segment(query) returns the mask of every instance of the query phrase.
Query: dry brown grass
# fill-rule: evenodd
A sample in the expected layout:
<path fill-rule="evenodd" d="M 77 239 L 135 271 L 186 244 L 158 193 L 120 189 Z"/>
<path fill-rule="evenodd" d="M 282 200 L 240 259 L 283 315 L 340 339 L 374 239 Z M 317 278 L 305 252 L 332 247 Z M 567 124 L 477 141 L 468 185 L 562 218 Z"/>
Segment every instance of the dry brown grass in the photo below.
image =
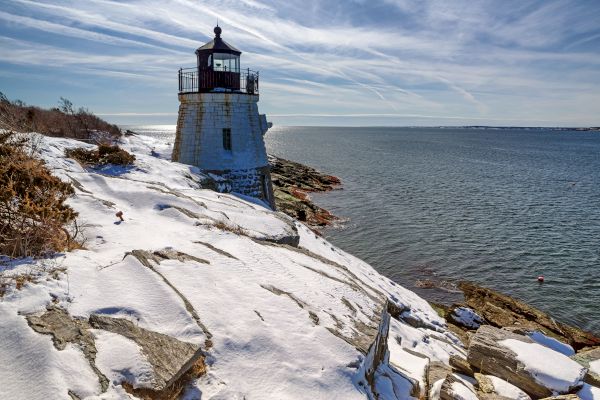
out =
<path fill-rule="evenodd" d="M 21 290 L 29 283 L 35 284 L 46 279 L 53 279 L 57 280 L 60 278 L 60 274 L 66 271 L 66 268 L 59 264 L 56 259 L 46 259 L 30 266 L 24 271 L 17 273 L 10 271 L 0 271 L 0 298 L 1 298 L 12 289 L 17 290 Z"/>
<path fill-rule="evenodd" d="M 220 221 L 216 221 L 212 226 L 220 230 L 226 231 L 234 233 L 238 235 L 242 235 L 247 236 L 248 232 L 244 229 L 238 225 L 233 225 Z"/>
<path fill-rule="evenodd" d="M 176 400 L 182 395 L 186 386 L 196 379 L 200 377 L 206 373 L 206 367 L 204 358 L 200 357 L 192 366 L 188 371 L 172 384 L 163 390 L 159 391 L 145 388 L 134 388 L 131 384 L 125 381 L 121 383 L 126 392 L 135 396 L 143 400 Z"/>
<path fill-rule="evenodd" d="M 102 143 L 99 144 L 97 149 L 93 149 L 77 148 L 69 149 L 65 152 L 66 156 L 74 159 L 84 166 L 96 166 L 109 164 L 127 166 L 132 164 L 135 160 L 135 156 L 122 149 L 117 145 Z"/>

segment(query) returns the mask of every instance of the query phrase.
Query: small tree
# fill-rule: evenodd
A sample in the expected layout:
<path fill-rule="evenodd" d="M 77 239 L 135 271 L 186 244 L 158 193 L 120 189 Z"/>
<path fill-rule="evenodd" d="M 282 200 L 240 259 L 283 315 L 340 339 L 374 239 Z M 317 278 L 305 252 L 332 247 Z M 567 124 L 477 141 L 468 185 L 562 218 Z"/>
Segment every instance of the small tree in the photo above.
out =
<path fill-rule="evenodd" d="M 59 104 L 59 108 L 63 113 L 72 115 L 75 113 L 73 103 L 69 100 L 63 97 L 60 97 Z"/>

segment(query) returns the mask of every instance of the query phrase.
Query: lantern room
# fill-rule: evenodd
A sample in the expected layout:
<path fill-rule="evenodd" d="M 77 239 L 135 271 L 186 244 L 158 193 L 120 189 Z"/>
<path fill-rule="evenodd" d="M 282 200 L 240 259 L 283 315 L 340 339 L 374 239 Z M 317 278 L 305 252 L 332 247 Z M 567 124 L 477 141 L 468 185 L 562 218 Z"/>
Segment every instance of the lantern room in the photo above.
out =
<path fill-rule="evenodd" d="M 198 48 L 195 52 L 197 56 L 197 68 L 180 69 L 179 74 L 179 93 L 204 92 L 217 92 L 221 91 L 240 92 L 250 94 L 258 94 L 258 72 L 248 70 L 241 70 L 240 59 L 241 51 L 228 43 L 221 38 L 222 29 L 218 25 L 214 29 L 215 36 L 213 40 Z"/>

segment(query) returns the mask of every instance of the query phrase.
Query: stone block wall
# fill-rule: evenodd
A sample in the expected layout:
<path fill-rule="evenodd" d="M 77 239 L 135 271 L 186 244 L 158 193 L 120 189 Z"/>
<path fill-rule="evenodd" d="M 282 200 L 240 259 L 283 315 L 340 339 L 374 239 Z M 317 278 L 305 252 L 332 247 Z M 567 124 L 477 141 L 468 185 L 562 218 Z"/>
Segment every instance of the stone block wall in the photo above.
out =
<path fill-rule="evenodd" d="M 175 143 L 172 160 L 196 166 L 204 170 L 240 170 L 261 167 L 268 165 L 263 135 L 266 131 L 265 118 L 260 116 L 258 112 L 258 96 L 239 93 L 193 93 L 179 95 L 180 104 Z M 232 150 L 228 150 L 223 148 L 223 128 L 231 129 Z"/>
<path fill-rule="evenodd" d="M 218 93 L 192 93 L 179 95 L 180 103 L 175 142 L 172 157 L 174 161 L 196 166 L 203 170 L 220 176 L 231 183 L 232 191 L 264 200 L 274 208 L 274 199 L 266 151 L 263 136 L 268 129 L 266 117 L 258 113 L 258 96 L 241 93 L 216 92 Z M 231 129 L 231 150 L 225 149 L 223 145 L 223 128 Z"/>
<path fill-rule="evenodd" d="M 210 171 L 214 174 L 229 182 L 230 191 L 261 199 L 271 206 L 272 209 L 275 209 L 274 198 L 270 174 L 269 166 L 260 168 L 241 170 L 219 171 Z"/>

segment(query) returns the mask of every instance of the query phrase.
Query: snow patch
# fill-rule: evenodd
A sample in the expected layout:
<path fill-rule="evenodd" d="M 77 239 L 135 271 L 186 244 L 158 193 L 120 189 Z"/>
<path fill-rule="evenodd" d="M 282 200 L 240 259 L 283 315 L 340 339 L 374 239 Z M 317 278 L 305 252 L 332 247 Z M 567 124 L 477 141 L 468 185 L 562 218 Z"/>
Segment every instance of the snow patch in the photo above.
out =
<path fill-rule="evenodd" d="M 91 330 L 95 339 L 95 345 L 97 350 L 96 365 L 101 372 L 105 375 L 114 386 L 120 385 L 124 381 L 131 383 L 134 388 L 152 388 L 154 380 L 154 370 L 139 346 L 133 341 L 118 334 L 96 329 Z"/>
<path fill-rule="evenodd" d="M 566 356 L 550 349 L 537 343 L 528 343 L 513 339 L 506 339 L 498 343 L 506 347 L 517 354 L 517 359 L 524 365 L 526 370 L 534 377 L 537 382 L 556 393 L 566 393 L 574 387 L 580 384 L 586 372 L 586 369 Z"/>
<path fill-rule="evenodd" d="M 567 356 L 571 356 L 575 354 L 573 347 L 567 344 L 557 340 L 542 333 L 543 332 L 535 331 L 529 334 L 528 336 L 537 343 L 542 345 Z"/>
<path fill-rule="evenodd" d="M 485 376 L 490 379 L 494 387 L 494 391 L 499 395 L 513 400 L 531 400 L 530 396 L 525 393 L 524 391 L 500 378 L 490 375 Z"/>
<path fill-rule="evenodd" d="M 451 389 L 455 400 L 478 400 L 478 398 L 474 391 L 462 382 L 452 382 Z"/>
<path fill-rule="evenodd" d="M 600 359 L 596 360 L 594 360 L 589 363 L 589 368 L 591 372 L 595 373 L 600 375 Z"/>
<path fill-rule="evenodd" d="M 577 394 L 580 398 L 582 400 L 600 400 L 600 388 L 585 383 L 582 388 Z"/>
<path fill-rule="evenodd" d="M 468 328 L 472 329 L 476 329 L 485 322 L 482 317 L 478 315 L 475 311 L 470 308 L 466 307 L 458 307 L 453 310 L 452 318 L 458 323 Z"/>

